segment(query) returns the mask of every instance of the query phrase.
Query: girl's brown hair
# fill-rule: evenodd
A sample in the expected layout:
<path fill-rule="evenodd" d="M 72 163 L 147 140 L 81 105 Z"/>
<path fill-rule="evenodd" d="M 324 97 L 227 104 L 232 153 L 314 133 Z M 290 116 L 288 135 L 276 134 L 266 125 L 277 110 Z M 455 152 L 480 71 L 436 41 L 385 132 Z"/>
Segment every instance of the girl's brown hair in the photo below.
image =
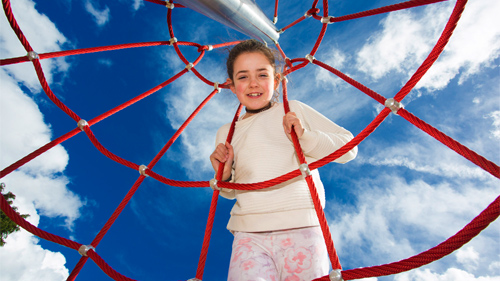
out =
<path fill-rule="evenodd" d="M 233 80 L 234 69 L 234 65 L 236 58 L 240 55 L 244 53 L 262 53 L 268 60 L 274 70 L 275 74 L 278 72 L 277 69 L 275 52 L 269 48 L 263 43 L 259 41 L 254 39 L 249 39 L 251 40 L 246 40 L 241 42 L 232 48 L 229 54 L 226 62 L 228 77 Z"/>

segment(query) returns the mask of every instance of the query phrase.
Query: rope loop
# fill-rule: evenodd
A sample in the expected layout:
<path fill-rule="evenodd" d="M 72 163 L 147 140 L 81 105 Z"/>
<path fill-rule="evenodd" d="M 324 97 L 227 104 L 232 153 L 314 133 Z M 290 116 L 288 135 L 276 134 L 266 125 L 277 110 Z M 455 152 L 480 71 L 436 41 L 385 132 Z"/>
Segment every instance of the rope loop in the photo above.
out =
<path fill-rule="evenodd" d="M 92 249 L 95 253 L 95 248 L 91 245 L 81 245 L 81 246 L 78 250 L 79 253 L 83 256 L 87 257 L 87 254 L 88 250 Z"/>
<path fill-rule="evenodd" d="M 140 165 L 138 170 L 140 174 L 144 176 L 148 177 L 150 176 L 146 174 L 146 170 L 149 168 L 145 165 Z"/>
<path fill-rule="evenodd" d="M 319 8 L 313 8 L 309 10 L 304 14 L 305 15 L 303 16 L 307 18 L 312 16 L 313 15 L 317 14 L 320 10 Z"/>
<path fill-rule="evenodd" d="M 393 98 L 388 98 L 390 99 L 386 99 L 385 104 L 386 107 L 390 108 L 393 113 L 397 115 L 398 115 L 397 113 L 399 109 L 404 108 L 402 104 L 398 102 Z"/>
<path fill-rule="evenodd" d="M 331 271 L 329 275 L 329 277 L 330 281 L 344 281 L 343 277 L 342 279 L 342 274 L 340 269 L 336 269 L 336 270 Z"/>
<path fill-rule="evenodd" d="M 38 59 L 39 59 L 39 57 L 38 53 L 34 51 L 31 51 L 27 53 L 27 56 L 30 61 L 32 61 Z"/>
<path fill-rule="evenodd" d="M 84 127 L 87 126 L 89 126 L 88 122 L 86 120 L 82 119 L 80 120 L 79 120 L 77 124 L 79 125 L 77 126 L 81 129 L 80 130 L 84 131 Z"/>
<path fill-rule="evenodd" d="M 217 186 L 218 181 L 214 178 L 210 180 L 209 183 L 210 183 L 210 187 L 211 187 L 213 191 L 218 190 L 218 191 L 222 190 Z"/>

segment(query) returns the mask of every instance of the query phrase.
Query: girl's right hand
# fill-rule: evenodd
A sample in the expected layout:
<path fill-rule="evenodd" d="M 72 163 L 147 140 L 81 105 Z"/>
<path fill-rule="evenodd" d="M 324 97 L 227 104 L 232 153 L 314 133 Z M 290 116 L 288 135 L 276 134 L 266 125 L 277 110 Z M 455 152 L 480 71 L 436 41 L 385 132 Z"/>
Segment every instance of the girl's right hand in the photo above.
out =
<path fill-rule="evenodd" d="M 233 148 L 227 141 L 225 144 L 220 143 L 213 152 L 210 156 L 210 160 L 212 164 L 214 170 L 217 174 L 219 167 L 219 163 L 225 163 L 222 178 L 222 180 L 228 180 L 231 175 L 232 166 L 233 162 L 234 155 Z"/>

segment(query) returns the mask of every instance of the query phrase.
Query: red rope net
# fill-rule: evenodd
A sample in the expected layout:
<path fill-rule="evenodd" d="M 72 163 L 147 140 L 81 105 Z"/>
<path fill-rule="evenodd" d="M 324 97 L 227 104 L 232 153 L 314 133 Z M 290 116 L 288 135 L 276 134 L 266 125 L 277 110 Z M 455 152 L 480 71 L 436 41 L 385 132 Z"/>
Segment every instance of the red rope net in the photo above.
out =
<path fill-rule="evenodd" d="M 36 54 L 25 37 L 12 12 L 9 0 L 2 0 L 3 7 L 9 23 L 27 52 L 27 56 L 0 60 L 0 66 L 31 61 L 43 89 L 52 102 L 78 123 L 78 127 L 57 138 L 12 164 L 0 172 L 2 178 L 53 147 L 83 132 L 100 152 L 109 158 L 134 170 L 140 171 L 140 176 L 94 239 L 90 245 L 85 246 L 77 242 L 51 234 L 30 224 L 13 210 L 4 198 L 0 196 L 0 208 L 16 223 L 24 229 L 41 238 L 78 251 L 83 248 L 82 257 L 70 274 L 67 280 L 74 280 L 90 257 L 106 274 L 115 280 L 133 280 L 115 271 L 94 251 L 147 176 L 151 177 L 167 185 L 181 187 L 210 187 L 209 181 L 180 181 L 167 178 L 154 172 L 153 168 L 196 115 L 219 91 L 219 87 L 228 88 L 225 84 L 218 85 L 207 79 L 196 70 L 196 66 L 203 57 L 207 50 L 233 45 L 239 42 L 206 46 L 191 42 L 175 41 L 172 23 L 172 1 L 146 0 L 152 3 L 162 5 L 168 8 L 167 18 L 170 41 L 136 43 L 72 50 L 41 54 Z M 48 85 L 39 60 L 67 56 L 122 49 L 169 45 L 174 47 L 177 54 L 187 67 L 169 79 L 153 88 L 87 122 L 81 118 L 56 97 Z M 147 166 L 133 163 L 114 154 L 105 148 L 93 134 L 91 127 L 95 124 L 167 86 L 189 71 L 193 72 L 200 80 L 215 88 L 189 117 Z M 412 89 L 437 59 L 449 40 L 465 7 L 467 0 L 458 0 L 445 28 L 436 44 L 428 56 L 410 79 L 392 99 L 387 99 L 341 72 L 313 58 L 320 45 L 329 23 L 338 22 L 436 3 L 444 0 L 414 0 L 353 14 L 336 17 L 328 17 L 328 1 L 324 0 L 322 17 L 316 0 L 303 16 L 281 29 L 283 31 L 310 17 L 321 22 L 321 31 L 307 59 L 299 58 L 289 59 L 278 44 L 277 48 L 286 60 L 284 75 L 297 71 L 310 63 L 317 65 L 336 75 L 378 102 L 386 106 L 371 123 L 348 143 L 333 153 L 311 164 L 307 164 L 296 135 L 292 132 L 293 142 L 301 163 L 312 170 L 323 166 L 343 155 L 356 146 L 372 133 L 386 118 L 393 111 L 450 148 L 494 176 L 500 179 L 500 170 L 499 166 L 474 152 L 402 108 L 395 107 Z M 500 215 L 500 197 L 497 197 L 487 208 L 455 235 L 435 247 L 407 259 L 383 265 L 340 271 L 344 280 L 348 280 L 394 274 L 413 269 L 435 261 L 453 252 L 476 236 Z M 324 236 L 333 269 L 342 269 L 335 250 L 324 212 L 323 213 L 317 192 L 311 177 L 306 175 L 307 181 Z M 202 281 L 219 192 L 215 190 L 213 195 L 196 275 L 197 279 Z M 237 184 L 218 181 L 218 187 L 246 190 L 253 190 L 266 188 L 301 175 L 298 169 L 289 173 L 264 182 L 248 184 Z M 195 46 L 200 55 L 191 65 L 178 46 Z M 234 130 L 234 125 L 241 109 L 241 105 L 236 112 L 228 138 L 230 143 Z M 283 85 L 285 110 L 289 112 L 286 86 L 286 81 Z M 276 0 L 274 16 L 276 19 L 279 1 Z M 329 275 L 314 280 L 330 280 Z M 221 180 L 221 173 L 215 177 Z M 183 7 L 176 3 L 174 7 Z"/>

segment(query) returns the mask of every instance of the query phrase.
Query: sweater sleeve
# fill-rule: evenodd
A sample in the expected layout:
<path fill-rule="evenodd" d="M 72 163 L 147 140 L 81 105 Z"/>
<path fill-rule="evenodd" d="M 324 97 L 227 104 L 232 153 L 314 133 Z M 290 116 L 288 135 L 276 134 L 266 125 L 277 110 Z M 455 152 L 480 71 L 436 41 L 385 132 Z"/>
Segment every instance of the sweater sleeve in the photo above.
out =
<path fill-rule="evenodd" d="M 225 143 L 227 138 L 228 133 L 231 125 L 230 123 L 224 125 L 217 131 L 216 138 L 215 146 L 216 146 L 220 143 Z M 235 190 L 233 189 L 221 188 L 220 193 L 221 196 L 228 199 L 235 199 Z M 232 174 L 232 180 L 229 182 L 234 182 L 234 169 L 233 167 Z M 214 175 L 215 179 L 216 175 Z"/>
<path fill-rule="evenodd" d="M 290 101 L 290 107 L 291 111 L 295 112 L 302 122 L 305 130 L 299 141 L 305 155 L 316 159 L 320 159 L 332 153 L 353 139 L 353 135 L 347 130 L 333 122 L 312 108 L 307 105 L 297 101 Z M 338 163 L 345 163 L 355 158 L 357 154 L 357 147 L 354 148 L 334 161 Z"/>

